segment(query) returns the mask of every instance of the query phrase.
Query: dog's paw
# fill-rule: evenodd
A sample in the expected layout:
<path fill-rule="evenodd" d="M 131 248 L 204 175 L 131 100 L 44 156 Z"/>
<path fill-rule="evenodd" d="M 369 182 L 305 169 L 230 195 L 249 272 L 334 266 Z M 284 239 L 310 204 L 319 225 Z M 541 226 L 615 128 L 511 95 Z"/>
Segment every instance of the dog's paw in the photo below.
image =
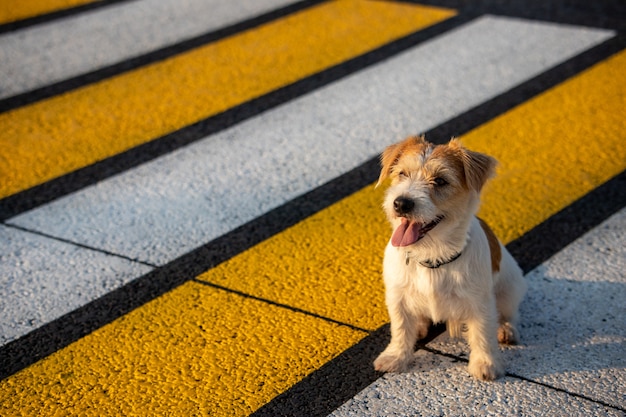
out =
<path fill-rule="evenodd" d="M 408 366 L 411 361 L 412 357 L 411 355 L 407 355 L 394 353 L 389 353 L 385 351 L 378 356 L 378 358 L 374 362 L 374 367 L 376 371 L 385 372 L 401 372 L 407 369 Z"/>
<path fill-rule="evenodd" d="M 497 335 L 499 343 L 509 345 L 513 345 L 518 343 L 519 339 L 519 334 L 515 326 L 509 322 L 501 323 L 498 330 L 498 335 Z"/>
<path fill-rule="evenodd" d="M 476 378 L 483 381 L 492 381 L 504 375 L 504 369 L 502 365 L 497 361 L 492 360 L 484 358 L 475 359 L 470 358 L 468 369 L 470 374 Z"/>

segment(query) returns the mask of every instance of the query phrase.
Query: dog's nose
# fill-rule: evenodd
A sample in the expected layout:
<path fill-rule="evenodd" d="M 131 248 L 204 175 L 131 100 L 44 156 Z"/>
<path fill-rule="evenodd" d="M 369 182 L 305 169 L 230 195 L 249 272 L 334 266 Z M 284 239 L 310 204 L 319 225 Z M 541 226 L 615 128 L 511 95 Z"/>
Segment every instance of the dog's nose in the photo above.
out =
<path fill-rule="evenodd" d="M 395 199 L 393 203 L 394 210 L 399 214 L 406 214 L 408 213 L 414 208 L 415 204 L 413 200 L 411 199 L 406 197 L 400 196 Z"/>

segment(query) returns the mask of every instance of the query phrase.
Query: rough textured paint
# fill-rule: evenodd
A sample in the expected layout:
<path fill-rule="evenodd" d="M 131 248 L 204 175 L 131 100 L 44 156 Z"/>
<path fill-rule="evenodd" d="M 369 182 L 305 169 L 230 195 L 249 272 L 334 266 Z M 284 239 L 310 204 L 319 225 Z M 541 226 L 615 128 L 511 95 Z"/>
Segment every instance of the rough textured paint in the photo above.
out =
<path fill-rule="evenodd" d="M 4 157 L 0 161 L 0 197 L 4 197 L 62 175 L 166 134 L 203 119 L 370 50 L 451 16 L 453 11 L 406 4 L 349 0 L 341 0 L 326 3 L 255 29 L 89 86 L 0 115 L 0 125 L 4 126 L 0 139 Z"/>
<path fill-rule="evenodd" d="M 68 413 L 74 415 L 166 415 L 172 412 L 181 415 L 245 416 L 362 338 L 367 334 L 302 314 L 190 282 L 134 311 L 10 378 L 0 382 L 0 414 L 8 416 L 58 415 Z"/>
<path fill-rule="evenodd" d="M 0 24 L 9 23 L 15 21 L 33 17 L 52 12 L 94 2 L 95 0 L 3 0 L 0 9 Z"/>

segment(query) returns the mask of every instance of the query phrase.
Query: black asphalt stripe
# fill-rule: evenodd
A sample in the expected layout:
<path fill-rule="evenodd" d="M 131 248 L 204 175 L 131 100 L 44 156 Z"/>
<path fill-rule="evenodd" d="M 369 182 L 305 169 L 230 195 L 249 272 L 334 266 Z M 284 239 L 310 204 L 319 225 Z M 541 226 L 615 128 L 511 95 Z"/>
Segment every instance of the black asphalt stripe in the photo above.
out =
<path fill-rule="evenodd" d="M 621 31 L 626 30 L 626 2 L 622 0 L 597 0 L 593 1 L 583 0 L 511 0 L 507 1 L 495 0 L 389 0 L 394 1 L 456 9 L 461 13 L 469 12 L 483 14 L 489 14 L 521 18 L 556 23 L 610 29 Z"/>
<path fill-rule="evenodd" d="M 455 17 L 417 32 L 323 71 L 276 90 L 261 97 L 232 108 L 224 112 L 101 161 L 0 200 L 0 222 L 74 192 L 178 149 L 182 147 L 233 126 L 259 114 L 309 93 L 356 72 L 393 56 L 472 20 L 474 16 L 465 15 Z"/>
<path fill-rule="evenodd" d="M 576 239 L 597 226 L 603 221 L 621 209 L 626 205 L 626 170 L 549 218 L 521 237 L 507 245 L 508 249 L 517 260 L 523 271 L 527 273 L 546 261 Z"/>
<path fill-rule="evenodd" d="M 377 158 L 373 158 L 358 167 L 307 193 L 255 219 L 154 271 L 78 309 L 67 314 L 0 348 L 0 379 L 7 377 L 42 358 L 64 347 L 86 335 L 244 251 L 376 181 L 379 168 Z M 573 213 L 583 210 L 591 212 L 580 219 L 576 219 L 579 225 L 560 237 L 551 231 L 552 227 L 569 224 L 567 214 L 557 215 L 509 246 L 525 270 L 540 264 L 540 260 L 555 253 L 566 244 L 626 204 L 623 173 L 573 205 Z M 434 137 L 429 137 L 432 141 L 443 142 L 450 136 L 466 133 L 460 127 L 468 129 L 486 122 L 497 115 L 508 110 L 506 104 L 512 105 L 530 98 L 518 96 L 524 92 L 534 92 L 533 82 L 545 87 L 555 84 L 560 80 L 558 71 L 565 71 L 566 76 L 570 76 L 573 69 L 582 70 L 576 63 L 580 58 L 584 66 L 604 59 L 623 43 L 623 38 L 616 38 L 585 53 L 509 92 L 432 130 L 440 133 Z M 534 252 L 529 246 L 534 239 L 542 244 L 542 250 Z M 488 111 L 480 111 L 485 105 Z M 504 106 L 498 110 L 498 103 Z M 516 96 L 510 99 L 509 94 Z"/>
<path fill-rule="evenodd" d="M 359 393 L 363 389 L 375 381 L 381 375 L 373 370 L 372 362 L 390 340 L 388 326 L 383 326 L 335 359 L 329 362 L 259 409 L 253 416 L 326 416 Z M 526 273 L 535 268 L 586 232 L 599 224 L 611 215 L 626 206 L 626 170 L 596 189 L 507 246 L 523 268 Z M 429 338 L 420 342 L 421 348 L 434 351 L 424 345 L 445 330 L 442 325 L 430 330 Z M 615 405 L 600 402 L 576 394 L 572 394 L 581 398 L 596 402 L 615 409 Z M 537 382 L 511 374 L 509 376 L 535 383 Z M 466 359 L 446 355 L 461 361 Z"/>
<path fill-rule="evenodd" d="M 0 24 L 0 34 L 7 33 L 32 26 L 46 23 L 67 17 L 73 16 L 101 8 L 120 3 L 128 2 L 137 0 L 99 0 L 91 3 L 63 9 L 11 22 Z"/>
<path fill-rule="evenodd" d="M 212 31 L 184 41 L 120 62 L 43 87 L 0 100 L 0 113 L 21 107 L 95 83 L 103 80 L 174 56 L 188 51 L 220 40 L 254 28 L 324 2 L 329 0 L 304 0 L 234 24 L 218 30 Z"/>
<path fill-rule="evenodd" d="M 625 49 L 626 45 L 626 34 L 620 34 L 556 66 L 492 99 L 453 118 L 425 133 L 429 140 L 445 141 L 454 136 L 459 136 L 508 111 L 530 99 L 576 75 L 605 59 Z"/>
<path fill-rule="evenodd" d="M 337 357 L 306 377 L 287 391 L 281 394 L 255 412 L 250 416 L 257 417 L 266 416 L 270 417 L 293 416 L 321 417 L 326 416 L 383 375 L 383 373 L 376 372 L 373 367 L 373 361 L 386 346 L 389 341 L 389 325 L 384 325 L 341 354 Z M 438 325 L 431 328 L 426 338 L 418 342 L 417 348 L 422 348 L 445 330 L 445 325 Z"/>

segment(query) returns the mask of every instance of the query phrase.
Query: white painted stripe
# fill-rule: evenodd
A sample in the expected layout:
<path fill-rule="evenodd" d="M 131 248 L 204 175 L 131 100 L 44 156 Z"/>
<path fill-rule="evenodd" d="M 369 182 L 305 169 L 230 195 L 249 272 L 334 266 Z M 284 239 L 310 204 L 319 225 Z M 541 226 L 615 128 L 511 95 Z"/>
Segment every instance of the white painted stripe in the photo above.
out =
<path fill-rule="evenodd" d="M 626 381 L 626 357 L 623 352 L 626 341 L 626 246 L 626 208 L 580 238 L 526 276 L 529 283 L 529 292 L 521 308 L 522 345 L 504 350 L 505 361 L 509 372 L 608 404 L 623 406 Z M 521 409 L 528 415 L 621 415 L 618 411 L 553 390 L 508 377 L 495 384 L 480 383 L 467 375 L 466 364 L 421 351 L 417 356 L 414 368 L 403 374 L 388 374 L 368 387 L 333 413 L 333 417 L 388 415 L 461 415 L 472 409 L 480 414 L 499 415 L 518 415 Z M 466 357 L 467 345 L 442 335 L 428 346 L 444 352 Z"/>
<path fill-rule="evenodd" d="M 422 132 L 507 90 L 513 86 L 612 36 L 612 32 L 495 17 L 484 17 L 387 61 L 202 141 L 94 186 L 12 219 L 12 223 L 154 264 L 163 264 L 225 233 L 275 207 L 347 171 L 378 154 L 386 145 L 408 134 Z"/>
<path fill-rule="evenodd" d="M 94 299 L 101 296 L 150 271 L 149 267 L 116 257 L 10 228 L 0 225 L 0 318 L 0 345 L 5 344 L 54 319 L 85 304 Z"/>
<path fill-rule="evenodd" d="M 6 34 L 0 35 L 0 98 L 8 97 L 104 67 L 232 24 L 290 4 L 296 0 L 188 0 L 183 2 L 176 0 L 144 0 L 123 3 Z"/>
<path fill-rule="evenodd" d="M 417 364 L 407 372 L 398 374 L 386 374 L 332 413 L 328 417 L 421 416 L 465 416 L 470 415 L 500 417 L 510 417 L 523 415 L 529 417 L 558 416 L 621 416 L 613 410 L 590 401 L 583 400 L 559 391 L 521 380 L 507 377 L 492 383 L 485 383 L 470 377 L 466 370 L 466 364 L 422 350 L 417 352 L 416 357 Z"/>

